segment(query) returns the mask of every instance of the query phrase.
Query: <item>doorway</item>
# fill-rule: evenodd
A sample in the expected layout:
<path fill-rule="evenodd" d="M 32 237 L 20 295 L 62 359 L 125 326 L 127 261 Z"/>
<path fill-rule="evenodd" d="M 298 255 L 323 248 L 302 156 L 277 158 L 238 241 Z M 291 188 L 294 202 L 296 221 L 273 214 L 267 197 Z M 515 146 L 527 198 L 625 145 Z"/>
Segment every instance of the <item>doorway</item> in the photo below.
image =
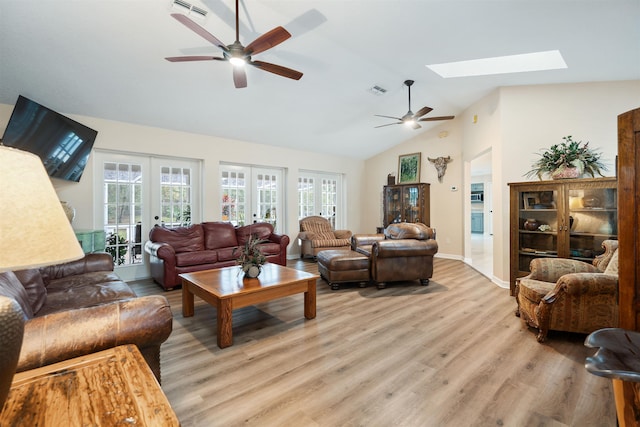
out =
<path fill-rule="evenodd" d="M 470 169 L 471 207 L 470 211 L 471 219 L 470 237 L 471 247 L 471 259 L 470 264 L 477 270 L 486 276 L 491 279 L 493 275 L 493 217 L 492 194 L 492 166 L 491 168 L 492 157 L 491 150 L 490 150 L 473 159 L 470 163 Z"/>

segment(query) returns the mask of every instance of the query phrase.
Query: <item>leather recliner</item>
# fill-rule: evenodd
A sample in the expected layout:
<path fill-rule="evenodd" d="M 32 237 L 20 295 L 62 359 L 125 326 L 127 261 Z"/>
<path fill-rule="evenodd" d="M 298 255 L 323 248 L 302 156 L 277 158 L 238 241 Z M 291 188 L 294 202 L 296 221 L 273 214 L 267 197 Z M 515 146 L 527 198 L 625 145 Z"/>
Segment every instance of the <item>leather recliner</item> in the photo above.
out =
<path fill-rule="evenodd" d="M 354 235 L 352 239 L 352 249 L 369 257 L 371 280 L 375 282 L 379 289 L 386 287 L 386 283 L 390 282 L 420 280 L 421 284 L 427 285 L 433 274 L 433 258 L 439 249 L 435 237 L 435 229 L 420 223 L 397 223 L 389 225 L 382 234 Z"/>

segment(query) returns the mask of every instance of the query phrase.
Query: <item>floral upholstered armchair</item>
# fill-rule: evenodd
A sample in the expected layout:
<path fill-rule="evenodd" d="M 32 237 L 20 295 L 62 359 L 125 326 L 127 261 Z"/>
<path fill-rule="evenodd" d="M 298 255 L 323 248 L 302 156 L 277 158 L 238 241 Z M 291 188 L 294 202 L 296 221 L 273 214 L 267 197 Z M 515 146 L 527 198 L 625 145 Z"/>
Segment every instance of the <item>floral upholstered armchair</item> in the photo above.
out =
<path fill-rule="evenodd" d="M 306 254 L 315 258 L 320 251 L 330 249 L 350 249 L 352 232 L 348 230 L 333 230 L 331 224 L 326 218 L 319 216 L 311 216 L 299 220 L 300 230 L 298 237 L 300 243 L 302 259 Z"/>
<path fill-rule="evenodd" d="M 555 258 L 538 258 L 531 261 L 529 275 L 516 280 L 516 299 L 518 306 L 515 315 L 522 317 L 530 326 L 538 329 L 537 341 L 544 342 L 549 330 L 555 330 L 588 334 L 598 329 L 618 326 L 618 240 L 605 240 L 602 245 L 606 251 L 594 259 L 593 265 L 578 260 Z"/>

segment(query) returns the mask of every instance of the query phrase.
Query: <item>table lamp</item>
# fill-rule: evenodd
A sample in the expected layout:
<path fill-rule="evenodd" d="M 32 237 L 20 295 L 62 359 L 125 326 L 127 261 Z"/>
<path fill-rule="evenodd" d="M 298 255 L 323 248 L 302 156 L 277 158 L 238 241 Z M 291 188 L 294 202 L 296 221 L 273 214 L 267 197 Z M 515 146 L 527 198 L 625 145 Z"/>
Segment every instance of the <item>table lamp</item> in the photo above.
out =
<path fill-rule="evenodd" d="M 36 155 L 0 144 L 0 203 L 2 210 L 0 217 L 0 272 L 35 268 L 75 260 L 84 256 L 83 252 L 40 158 Z"/>

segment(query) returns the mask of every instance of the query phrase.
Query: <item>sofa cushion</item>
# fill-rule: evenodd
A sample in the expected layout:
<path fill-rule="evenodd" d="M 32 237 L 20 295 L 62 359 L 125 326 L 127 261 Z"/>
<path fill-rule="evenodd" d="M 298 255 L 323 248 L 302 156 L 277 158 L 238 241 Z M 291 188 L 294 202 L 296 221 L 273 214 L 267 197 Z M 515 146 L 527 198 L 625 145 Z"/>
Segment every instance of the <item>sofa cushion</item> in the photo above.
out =
<path fill-rule="evenodd" d="M 545 295 L 554 289 L 556 283 L 547 282 L 531 279 L 521 279 L 520 281 L 518 297 L 520 298 L 523 297 L 534 303 L 539 303 Z"/>
<path fill-rule="evenodd" d="M 0 295 L 14 299 L 20 306 L 26 319 L 33 318 L 33 311 L 30 304 L 28 294 L 26 290 L 14 273 L 10 271 L 0 273 Z"/>
<path fill-rule="evenodd" d="M 33 313 L 37 313 L 44 304 L 47 296 L 47 290 L 43 281 L 43 279 L 39 269 L 28 269 L 26 270 L 16 271 L 14 272 L 16 276 L 26 290 Z"/>
<path fill-rule="evenodd" d="M 339 247 L 350 246 L 350 239 L 340 239 L 333 238 L 329 239 L 315 240 L 317 239 L 311 240 L 311 244 L 313 248 L 324 247 Z"/>
<path fill-rule="evenodd" d="M 618 250 L 616 250 L 613 255 L 608 264 L 604 272 L 605 274 L 614 275 L 618 276 Z"/>
<path fill-rule="evenodd" d="M 204 247 L 209 250 L 221 248 L 234 247 L 239 245 L 236 235 L 236 230 L 233 224 L 228 222 L 204 222 L 202 225 L 204 232 Z"/>
<path fill-rule="evenodd" d="M 233 261 L 237 260 L 240 256 L 241 252 L 241 248 L 237 246 L 235 247 L 217 249 L 218 262 Z"/>
<path fill-rule="evenodd" d="M 268 223 L 257 223 L 249 225 L 236 228 L 236 233 L 238 241 L 238 245 L 241 246 L 245 245 L 246 243 L 252 235 L 259 240 L 268 240 L 273 232 L 273 226 Z"/>
<path fill-rule="evenodd" d="M 132 289 L 113 272 L 102 271 L 87 273 L 75 276 L 69 276 L 51 281 L 47 288 L 47 302 L 37 314 L 38 318 L 51 313 L 62 311 L 94 306 L 102 304 L 137 297 Z"/>
<path fill-rule="evenodd" d="M 156 226 L 150 232 L 150 240 L 154 242 L 162 242 L 170 244 L 176 253 L 199 251 L 204 250 L 204 232 L 201 224 L 196 224 L 186 227 L 167 228 Z"/>
<path fill-rule="evenodd" d="M 202 250 L 204 251 L 190 252 L 185 252 L 176 254 L 176 266 L 181 267 L 205 264 L 215 263 L 218 259 L 217 255 L 217 251 L 213 250 Z"/>

